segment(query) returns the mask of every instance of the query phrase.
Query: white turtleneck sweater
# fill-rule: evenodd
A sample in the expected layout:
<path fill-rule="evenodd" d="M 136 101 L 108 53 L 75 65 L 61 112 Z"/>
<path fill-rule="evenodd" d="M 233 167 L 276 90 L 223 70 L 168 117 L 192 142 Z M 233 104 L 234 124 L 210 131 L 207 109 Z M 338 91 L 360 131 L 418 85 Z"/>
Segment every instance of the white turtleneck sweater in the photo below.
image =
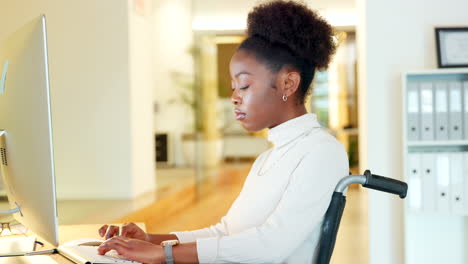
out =
<path fill-rule="evenodd" d="M 333 137 L 321 128 L 314 114 L 306 114 L 281 124 L 269 130 L 268 139 L 275 145 L 260 155 L 253 164 L 239 195 L 227 213 L 218 224 L 194 231 L 174 232 L 181 243 L 196 242 L 199 263 L 309 263 L 315 262 L 322 221 L 331 199 L 335 186 L 342 177 L 347 175 L 349 170 L 347 155 L 342 145 Z"/>

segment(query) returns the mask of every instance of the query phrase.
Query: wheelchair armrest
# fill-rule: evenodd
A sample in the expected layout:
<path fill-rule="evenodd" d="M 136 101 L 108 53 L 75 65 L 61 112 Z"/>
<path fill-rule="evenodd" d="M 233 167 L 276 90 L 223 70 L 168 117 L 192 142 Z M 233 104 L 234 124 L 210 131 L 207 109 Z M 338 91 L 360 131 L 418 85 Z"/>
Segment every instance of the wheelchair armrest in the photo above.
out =
<path fill-rule="evenodd" d="M 360 184 L 364 187 L 398 195 L 401 199 L 406 197 L 408 187 L 406 183 L 401 181 L 377 175 L 371 174 L 370 170 L 366 170 L 363 175 L 353 175 L 345 177 L 339 181 L 335 189 L 336 192 L 343 192 L 345 188 L 352 184 Z"/>
<path fill-rule="evenodd" d="M 366 183 L 362 185 L 365 186 L 364 187 L 398 195 L 402 199 L 406 197 L 407 193 L 408 185 L 404 182 L 389 178 L 377 175 L 372 174 L 368 169 L 363 173 L 366 177 Z"/>

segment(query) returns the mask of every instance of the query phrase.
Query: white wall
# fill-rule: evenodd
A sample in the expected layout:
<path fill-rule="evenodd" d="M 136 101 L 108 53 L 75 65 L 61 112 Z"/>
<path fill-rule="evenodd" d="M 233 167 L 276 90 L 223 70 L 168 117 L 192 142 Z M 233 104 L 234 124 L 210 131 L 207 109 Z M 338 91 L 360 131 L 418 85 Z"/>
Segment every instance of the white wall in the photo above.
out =
<path fill-rule="evenodd" d="M 134 154 L 138 149 L 132 139 L 135 131 L 147 129 L 141 123 L 133 120 L 137 115 L 132 107 L 131 101 L 137 98 L 130 88 L 134 81 L 129 74 L 130 69 L 128 10 L 127 0 L 95 0 L 72 1 L 46 0 L 33 1 L 20 0 L 16 1 L 2 1 L 0 12 L 0 39 L 24 23 L 42 13 L 46 15 L 47 22 L 54 139 L 55 150 L 57 193 L 60 199 L 128 198 L 135 196 L 139 189 L 146 190 L 155 184 L 150 182 L 146 185 L 136 186 L 141 184 L 141 179 L 146 179 L 155 171 L 149 171 L 146 159 L 139 161 Z M 145 168 L 143 175 L 135 174 L 135 168 Z M 146 140 L 147 149 L 152 147 L 151 142 Z"/>
<path fill-rule="evenodd" d="M 184 164 L 184 160 L 181 149 L 181 134 L 191 128 L 190 124 L 193 122 L 193 115 L 190 108 L 179 102 L 170 102 L 180 98 L 180 89 L 182 89 L 171 77 L 171 73 L 176 72 L 182 73 L 188 76 L 193 76 L 193 60 L 189 52 L 193 42 L 192 24 L 192 8 L 190 0 L 159 0 L 154 2 L 154 37 L 155 45 L 154 76 L 155 80 L 154 99 L 158 111 L 154 116 L 154 130 L 157 132 L 169 132 L 171 137 L 170 141 L 172 152 L 171 158 L 175 165 L 180 165 Z"/>
<path fill-rule="evenodd" d="M 395 178 L 401 179 L 403 171 L 402 164 L 402 127 L 401 76 L 404 71 L 436 68 L 436 55 L 434 33 L 434 27 L 440 25 L 451 26 L 468 24 L 468 17 L 465 12 L 468 8 L 468 2 L 461 0 L 449 0 L 445 1 L 429 0 L 406 1 L 402 0 L 389 1 L 381 0 L 358 0 L 358 8 L 360 21 L 358 25 L 359 79 L 360 95 L 359 99 L 360 149 L 361 169 L 369 168 L 375 173 Z M 404 249 L 402 207 L 403 203 L 400 199 L 386 194 L 370 191 L 368 196 L 369 206 L 370 264 L 385 264 L 404 263 Z M 419 248 L 427 254 L 431 254 L 430 250 L 426 248 Z"/>
<path fill-rule="evenodd" d="M 193 0 L 193 25 L 195 29 L 223 30 L 229 29 L 233 30 L 246 29 L 246 21 L 248 12 L 259 3 L 265 1 L 247 0 L 228 1 L 210 0 Z M 317 10 L 325 17 L 327 18 L 332 25 L 341 26 L 355 25 L 356 18 L 355 11 L 355 0 L 305 0 L 310 8 Z"/>
<path fill-rule="evenodd" d="M 136 196 L 143 193 L 151 191 L 155 189 L 155 151 L 153 127 L 153 94 L 154 84 L 153 67 L 157 67 L 160 65 L 154 65 L 154 38 L 153 25 L 154 19 L 152 9 L 151 1 L 142 2 L 148 5 L 138 12 L 133 0 L 128 0 L 128 20 L 129 30 L 128 41 L 129 45 L 130 89 L 129 103 L 130 103 L 130 139 L 131 141 L 130 170 L 133 177 L 132 188 L 132 196 Z"/>

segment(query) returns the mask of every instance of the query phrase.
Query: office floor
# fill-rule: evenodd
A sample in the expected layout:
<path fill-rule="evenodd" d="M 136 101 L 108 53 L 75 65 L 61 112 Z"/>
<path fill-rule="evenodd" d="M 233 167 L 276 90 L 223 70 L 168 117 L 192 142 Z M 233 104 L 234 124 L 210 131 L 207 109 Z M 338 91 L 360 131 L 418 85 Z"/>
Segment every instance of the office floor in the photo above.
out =
<path fill-rule="evenodd" d="M 186 186 L 190 186 L 194 184 L 195 180 L 194 172 L 192 168 L 172 168 L 168 169 L 158 169 L 156 175 L 156 180 L 158 188 L 153 192 L 145 194 L 132 200 L 59 200 L 58 204 L 59 224 L 83 224 L 106 223 L 113 222 L 118 219 L 156 203 L 171 194 L 176 193 Z"/>
<path fill-rule="evenodd" d="M 244 179 L 252 163 L 244 162 L 233 162 L 203 172 L 209 176 L 207 180 L 197 188 L 194 186 L 195 178 L 194 170 L 189 168 L 157 168 L 157 179 L 158 190 L 134 200 L 82 201 L 58 201 L 59 224 L 85 224 L 135 221 L 136 222 L 144 222 L 149 232 L 160 233 L 201 228 L 216 223 L 226 212 L 240 191 Z M 339 233 L 331 263 L 355 263 L 364 264 L 368 263 L 367 202 L 367 191 L 361 188 L 349 188 L 347 198 L 347 205 L 343 215 Z M 8 207 L 4 201 L 0 201 L 0 208 Z"/>

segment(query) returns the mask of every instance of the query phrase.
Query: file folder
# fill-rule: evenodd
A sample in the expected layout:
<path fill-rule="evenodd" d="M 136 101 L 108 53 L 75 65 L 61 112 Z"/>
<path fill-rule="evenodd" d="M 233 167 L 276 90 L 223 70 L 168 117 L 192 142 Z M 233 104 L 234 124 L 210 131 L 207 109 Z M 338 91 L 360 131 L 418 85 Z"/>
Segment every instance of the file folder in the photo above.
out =
<path fill-rule="evenodd" d="M 449 140 L 448 131 L 448 105 L 447 86 L 448 86 L 446 82 L 439 82 L 435 84 L 435 140 Z"/>
<path fill-rule="evenodd" d="M 436 191 L 436 211 L 439 213 L 450 213 L 450 198 L 449 200 L 450 194 L 450 166 L 449 153 L 439 153 L 436 157 L 436 169 L 437 167 L 436 176 L 437 180 L 436 181 L 436 186 L 437 184 Z"/>
<path fill-rule="evenodd" d="M 419 90 L 418 83 L 410 82 L 409 81 L 407 89 L 407 114 L 406 112 L 407 118 L 407 137 L 409 141 L 416 141 L 420 140 L 420 109 Z"/>
<path fill-rule="evenodd" d="M 463 90 L 464 98 L 464 135 L 464 139 L 468 140 L 468 81 L 464 81 L 463 84 L 464 92 Z M 468 175 L 466 176 L 467 178 L 468 176 Z"/>
<path fill-rule="evenodd" d="M 421 109 L 421 140 L 434 140 L 434 124 L 433 89 L 433 84 L 430 82 L 423 82 L 420 87 Z"/>
<path fill-rule="evenodd" d="M 432 153 L 420 153 L 420 161 L 422 181 L 422 187 L 423 211 L 428 212 L 434 212 L 436 209 L 436 202 L 437 195 L 436 197 L 437 191 L 436 186 L 437 182 L 436 175 L 436 154 Z"/>
<path fill-rule="evenodd" d="M 464 159 L 463 164 L 463 172 L 464 184 L 464 188 L 465 200 L 467 199 L 468 197 L 468 152 L 463 152 Z M 465 215 L 468 215 L 468 202 L 464 201 L 464 205 Z"/>
<path fill-rule="evenodd" d="M 451 192 L 450 194 L 452 213 L 456 215 L 463 215 L 465 212 L 464 206 L 465 202 L 464 178 L 463 175 L 463 166 L 464 156 L 462 152 L 455 152 L 450 154 L 450 183 L 451 187 L 450 188 Z"/>
<path fill-rule="evenodd" d="M 463 123 L 462 119 L 463 117 L 462 110 L 463 112 L 462 105 L 463 98 L 462 95 L 462 83 L 457 81 L 458 82 L 450 82 L 449 85 L 449 139 L 454 140 L 459 140 L 463 139 Z"/>
<path fill-rule="evenodd" d="M 411 209 L 418 211 L 422 210 L 423 192 L 421 169 L 421 159 L 419 153 L 409 153 L 408 156 L 408 162 L 407 166 L 408 176 L 408 202 Z"/>

